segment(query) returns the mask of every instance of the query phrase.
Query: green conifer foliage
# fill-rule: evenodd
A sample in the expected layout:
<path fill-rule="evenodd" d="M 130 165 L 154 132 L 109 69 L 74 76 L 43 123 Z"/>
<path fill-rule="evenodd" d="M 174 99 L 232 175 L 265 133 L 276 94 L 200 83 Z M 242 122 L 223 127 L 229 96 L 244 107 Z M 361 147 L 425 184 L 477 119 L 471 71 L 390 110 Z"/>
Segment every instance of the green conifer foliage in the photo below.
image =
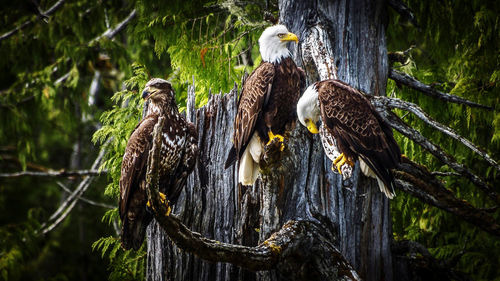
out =
<path fill-rule="evenodd" d="M 486 105 L 493 106 L 494 110 L 490 111 L 454 104 L 447 104 L 395 83 L 389 79 L 388 94 L 416 103 L 438 121 L 449 126 L 477 145 L 495 159 L 499 159 L 500 155 L 498 118 L 500 101 L 498 71 L 500 64 L 498 53 L 500 46 L 500 27 L 499 6 L 493 1 L 405 1 L 415 14 L 421 29 L 408 25 L 403 18 L 393 12 L 387 33 L 389 51 L 398 51 L 405 50 L 414 45 L 406 64 L 395 63 L 392 67 L 409 74 L 441 91 L 462 97 Z M 499 242 L 497 237 L 492 236 L 439 209 L 428 206 L 409 196 L 400 192 L 392 206 L 393 226 L 396 239 L 408 239 L 420 242 L 429 248 L 432 254 L 439 259 L 450 260 L 456 257 L 458 261 L 455 268 L 468 274 L 475 280 L 497 280 L 500 275 L 499 268 L 491 265 L 500 263 Z M 430 139 L 486 180 L 497 192 L 500 185 L 499 173 L 462 144 L 437 132 L 410 114 L 406 115 L 401 112 L 397 112 L 403 119 Z M 446 176 L 441 178 L 446 186 L 461 198 L 480 208 L 487 208 L 496 205 L 468 180 L 455 176 Z M 398 138 L 405 155 L 427 166 L 430 170 L 448 172 L 453 170 L 404 137 Z M 494 218 L 499 219 L 498 211 L 494 211 Z"/>

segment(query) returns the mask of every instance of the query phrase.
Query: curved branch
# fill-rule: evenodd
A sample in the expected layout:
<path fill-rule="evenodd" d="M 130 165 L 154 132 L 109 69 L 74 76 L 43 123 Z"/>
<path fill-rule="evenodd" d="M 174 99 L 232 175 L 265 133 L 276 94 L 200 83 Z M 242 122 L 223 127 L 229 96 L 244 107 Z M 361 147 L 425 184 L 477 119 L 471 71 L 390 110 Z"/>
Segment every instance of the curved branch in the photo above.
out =
<path fill-rule="evenodd" d="M 424 202 L 451 213 L 491 234 L 500 237 L 500 224 L 489 214 L 483 209 L 476 208 L 469 203 L 456 197 L 453 192 L 445 188 L 441 182 L 437 179 L 423 166 L 417 164 L 403 156 L 402 162 L 395 174 L 397 186 L 402 190 L 418 198 Z"/>
<path fill-rule="evenodd" d="M 80 200 L 90 205 L 101 207 L 108 209 L 114 209 L 115 207 L 115 206 L 107 204 L 94 201 L 82 196 L 80 196 L 79 199 Z M 58 181 L 56 183 L 66 192 L 70 194 L 74 191 L 71 190 L 62 183 Z"/>
<path fill-rule="evenodd" d="M 0 36 L 0 42 L 12 36 L 16 33 L 35 22 L 33 21 L 35 20 L 28 20 L 23 23 L 15 28 L 7 32 Z M 60 0 L 57 2 L 47 10 L 43 12 L 41 12 L 42 15 L 47 16 L 51 15 L 53 13 L 58 9 L 64 4 L 65 0 Z"/>
<path fill-rule="evenodd" d="M 489 110 L 493 110 L 492 106 L 488 106 L 476 103 L 463 98 L 445 93 L 435 89 L 428 85 L 421 82 L 405 73 L 389 68 L 389 78 L 395 81 L 425 94 L 432 97 L 438 98 L 442 100 L 455 103 L 462 104 L 472 107 L 476 107 Z"/>
<path fill-rule="evenodd" d="M 164 121 L 164 117 L 160 117 L 153 131 L 153 146 L 149 154 L 148 167 L 146 178 L 146 189 L 156 220 L 174 243 L 180 248 L 210 262 L 227 262 L 254 271 L 276 269 L 286 276 L 293 276 L 292 280 L 305 280 L 308 276 L 299 275 L 311 271 L 303 270 L 296 272 L 299 266 L 309 266 L 313 267 L 326 266 L 331 269 L 321 273 L 327 275 L 317 276 L 318 280 L 335 280 L 340 276 L 345 280 L 360 280 L 359 276 L 331 242 L 333 235 L 316 223 L 308 221 L 289 221 L 277 232 L 258 246 L 252 247 L 224 243 L 203 237 L 200 233 L 190 231 L 174 214 L 167 215 L 167 206 L 160 201 L 158 190 L 158 177 L 159 149 L 161 145 L 161 131 Z M 323 246 L 316 250 L 311 250 L 313 245 L 317 245 L 318 242 Z M 301 259 L 297 260 L 298 255 Z"/>
<path fill-rule="evenodd" d="M 389 125 L 405 136 L 421 146 L 432 154 L 441 161 L 459 173 L 466 178 L 470 180 L 483 191 L 496 203 L 500 203 L 500 198 L 496 192 L 478 176 L 476 175 L 465 166 L 459 163 L 450 155 L 445 152 L 442 148 L 428 140 L 419 132 L 406 124 L 397 116 L 393 113 L 387 110 L 382 110 L 380 113 Z M 376 104 L 378 107 L 380 104 Z"/>
<path fill-rule="evenodd" d="M 136 15 L 137 14 L 135 9 L 133 9 L 126 18 L 115 26 L 115 27 L 107 29 L 106 31 L 99 36 L 89 41 L 88 45 L 91 45 L 104 37 L 111 39 L 116 36 L 119 32 L 123 30 L 126 26 Z"/>
<path fill-rule="evenodd" d="M 106 30 L 105 32 L 89 41 L 87 45 L 91 45 L 97 42 L 104 37 L 110 39 L 114 38 L 117 34 L 125 28 L 136 15 L 137 14 L 135 9 L 133 9 L 126 18 L 115 26 Z M 63 82 L 69 78 L 72 71 L 68 71 L 68 72 L 57 79 L 54 83 L 57 85 Z"/>
<path fill-rule="evenodd" d="M 39 231 L 44 235 L 52 230 L 63 221 L 74 207 L 79 199 L 88 188 L 92 182 L 95 176 L 87 176 L 70 195 L 49 218 L 46 222 L 42 224 Z M 103 158 L 106 150 L 102 149 L 92 165 L 91 170 L 96 170 L 100 165 Z"/>
<path fill-rule="evenodd" d="M 383 96 L 373 96 L 372 102 L 378 106 L 382 105 L 386 107 L 402 109 L 413 113 L 420 119 L 431 126 L 456 140 L 460 141 L 463 144 L 488 162 L 492 166 L 500 172 L 500 165 L 485 152 L 480 150 L 477 146 L 465 138 L 456 133 L 454 130 L 434 120 L 416 104 L 395 98 L 390 98 Z"/>

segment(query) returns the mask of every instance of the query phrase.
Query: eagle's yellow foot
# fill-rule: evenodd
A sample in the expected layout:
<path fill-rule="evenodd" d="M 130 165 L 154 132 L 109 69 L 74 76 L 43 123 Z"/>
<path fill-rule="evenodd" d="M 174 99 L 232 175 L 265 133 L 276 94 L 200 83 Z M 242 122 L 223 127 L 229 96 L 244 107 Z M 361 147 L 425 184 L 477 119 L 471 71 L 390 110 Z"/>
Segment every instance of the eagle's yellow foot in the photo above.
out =
<path fill-rule="evenodd" d="M 354 167 L 354 163 L 353 163 L 342 153 L 333 161 L 332 170 L 333 172 L 334 170 L 334 166 L 336 167 L 340 175 L 341 173 L 342 175 L 341 167 L 346 163 L 352 167 L 353 165 Z"/>
<path fill-rule="evenodd" d="M 285 147 L 284 142 L 284 137 L 282 135 L 276 134 L 276 135 L 272 133 L 271 129 L 268 133 L 269 139 L 268 143 L 265 145 L 269 145 L 276 137 L 279 140 L 280 144 L 280 151 L 283 151 Z"/>
<path fill-rule="evenodd" d="M 169 201 L 164 193 L 159 192 L 160 199 L 162 203 L 166 205 L 167 209 L 166 216 L 169 216 L 171 212 L 171 208 L 169 202 Z M 148 208 L 149 207 L 151 207 L 151 204 L 149 200 L 147 203 Z"/>

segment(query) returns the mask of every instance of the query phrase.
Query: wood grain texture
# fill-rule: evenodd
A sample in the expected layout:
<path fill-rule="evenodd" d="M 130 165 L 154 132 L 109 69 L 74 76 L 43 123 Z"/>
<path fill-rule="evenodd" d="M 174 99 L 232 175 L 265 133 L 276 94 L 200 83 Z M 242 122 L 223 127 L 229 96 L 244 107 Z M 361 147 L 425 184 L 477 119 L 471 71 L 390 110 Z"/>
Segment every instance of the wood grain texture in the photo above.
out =
<path fill-rule="evenodd" d="M 386 18 L 386 1 L 353 0 L 327 1 L 304 1 L 282 0 L 280 4 L 280 21 L 301 38 L 305 39 L 298 44 L 298 49 L 292 51 L 299 66 L 305 68 L 309 84 L 321 80 L 337 78 L 366 93 L 376 95 L 385 95 L 388 67 L 385 31 Z M 389 210 L 389 200 L 379 192 L 375 181 L 360 175 L 359 164 L 355 167 L 353 177 L 348 181 L 342 181 L 341 177 L 329 170 L 331 162 L 323 158 L 323 171 L 319 172 L 325 186 L 308 185 L 308 192 L 315 194 L 318 198 L 313 207 L 328 218 L 328 223 L 337 230 L 339 237 L 338 241 L 340 250 L 365 280 L 393 280 L 392 259 L 390 248 L 392 234 Z M 324 202 L 327 208 L 318 204 Z"/>
<path fill-rule="evenodd" d="M 223 242 L 254 246 L 278 229 L 290 219 L 314 221 L 333 234 L 328 242 L 337 247 L 350 263 L 368 280 L 392 280 L 392 262 L 390 247 L 392 233 L 389 212 L 389 202 L 379 190 L 375 181 L 359 176 L 359 164 L 355 168 L 355 176 L 348 181 L 344 181 L 330 170 L 331 162 L 326 159 L 318 136 L 311 136 L 303 126 L 296 126 L 291 132 L 279 165 L 270 164 L 253 187 L 242 188 L 237 186 L 234 167 L 223 170 L 225 157 L 230 148 L 236 105 L 236 90 L 224 96 L 214 95 L 204 107 L 197 110 L 195 115 L 199 138 L 200 159 L 193 174 L 189 177 L 187 186 L 181 194 L 173 212 L 178 215 L 186 226 L 206 237 Z M 384 1 L 290 1 L 279 1 L 281 21 L 300 38 L 311 39 L 307 49 L 300 41 L 298 49 L 292 45 L 292 53 L 296 62 L 305 69 L 308 82 L 337 77 L 368 93 L 384 94 L 387 77 L 387 58 L 385 46 Z M 149 229 L 148 252 L 148 280 L 236 280 L 285 280 L 288 276 L 281 276 L 277 270 L 253 273 L 228 264 L 213 264 L 204 262 L 178 249 L 170 243 L 156 224 L 152 224 Z M 302 55 L 314 48 L 316 60 Z"/>

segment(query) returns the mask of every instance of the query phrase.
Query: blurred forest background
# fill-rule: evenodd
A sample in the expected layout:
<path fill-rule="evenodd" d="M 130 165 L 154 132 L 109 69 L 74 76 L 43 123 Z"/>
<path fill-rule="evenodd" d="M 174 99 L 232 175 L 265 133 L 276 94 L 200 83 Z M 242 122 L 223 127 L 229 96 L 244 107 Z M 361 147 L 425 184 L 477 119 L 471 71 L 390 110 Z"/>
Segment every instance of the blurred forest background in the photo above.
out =
<path fill-rule="evenodd" d="M 0 280 L 144 280 L 145 250 L 124 252 L 118 242 L 119 221 L 117 214 L 118 177 L 122 154 L 128 136 L 139 120 L 142 108 L 139 92 L 150 76 L 172 80 L 180 109 L 185 108 L 187 85 L 196 79 L 197 106 L 203 106 L 210 92 L 228 92 L 246 71 L 251 72 L 260 62 L 257 40 L 264 28 L 271 24 L 265 19 L 279 16 L 277 1 L 149 1 L 22 0 L 2 3 L 0 19 Z M 441 91 L 494 107 L 492 111 L 439 102 L 389 80 L 387 94 L 416 103 L 438 121 L 449 126 L 476 144 L 496 160 L 500 158 L 500 6 L 496 1 L 462 0 L 423 1 L 405 0 L 406 5 L 413 11 L 418 25 L 412 24 L 388 7 L 387 37 L 389 52 L 403 52 L 404 58 L 391 66 Z M 424 245 L 437 260 L 475 280 L 500 280 L 500 237 L 487 233 L 456 217 L 399 191 L 391 205 L 394 239 L 411 240 Z M 443 182 L 460 198 L 491 213 L 499 222 L 498 206 L 469 181 L 453 174 L 451 169 L 410 141 L 395 134 L 405 155 L 430 169 L 441 173 Z M 497 171 L 457 141 L 451 141 L 408 113 L 404 120 L 482 177 L 499 193 L 500 181 Z"/>

